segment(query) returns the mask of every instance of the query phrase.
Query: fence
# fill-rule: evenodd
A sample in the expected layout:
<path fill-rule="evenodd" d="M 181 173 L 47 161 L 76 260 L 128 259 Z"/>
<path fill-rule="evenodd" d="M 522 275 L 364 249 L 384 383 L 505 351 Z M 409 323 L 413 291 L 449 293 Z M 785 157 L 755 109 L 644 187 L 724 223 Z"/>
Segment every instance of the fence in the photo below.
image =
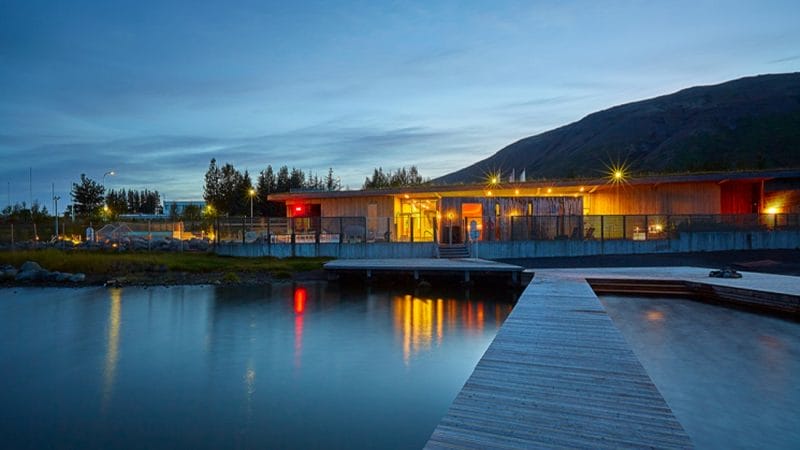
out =
<path fill-rule="evenodd" d="M 185 240 L 194 238 L 205 239 L 218 243 L 342 243 L 417 242 L 467 242 L 472 229 L 483 242 L 568 240 L 572 241 L 611 240 L 654 240 L 675 238 L 679 233 L 743 231 L 800 230 L 800 214 L 733 214 L 729 215 L 598 215 L 576 216 L 488 216 L 457 219 L 415 218 L 405 221 L 400 217 L 332 217 L 272 218 L 228 217 L 189 222 L 145 219 L 93 225 L 100 239 L 137 236 L 147 239 L 168 237 Z M 47 241 L 56 235 L 53 218 L 34 222 L 11 221 L 0 217 L 0 245 L 35 240 Z M 59 235 L 85 238 L 88 222 L 61 220 L 59 224 Z"/>

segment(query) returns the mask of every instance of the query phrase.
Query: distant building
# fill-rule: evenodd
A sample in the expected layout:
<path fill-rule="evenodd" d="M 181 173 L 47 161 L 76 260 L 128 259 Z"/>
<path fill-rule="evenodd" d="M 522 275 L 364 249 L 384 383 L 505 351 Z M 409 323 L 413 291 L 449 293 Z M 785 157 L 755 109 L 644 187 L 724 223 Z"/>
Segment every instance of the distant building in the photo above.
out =
<path fill-rule="evenodd" d="M 175 214 L 182 215 L 188 206 L 196 206 L 202 211 L 206 206 L 206 202 L 201 200 L 179 200 L 175 201 L 165 201 L 164 206 L 164 215 L 170 215 L 173 210 L 173 204 L 175 209 Z"/>

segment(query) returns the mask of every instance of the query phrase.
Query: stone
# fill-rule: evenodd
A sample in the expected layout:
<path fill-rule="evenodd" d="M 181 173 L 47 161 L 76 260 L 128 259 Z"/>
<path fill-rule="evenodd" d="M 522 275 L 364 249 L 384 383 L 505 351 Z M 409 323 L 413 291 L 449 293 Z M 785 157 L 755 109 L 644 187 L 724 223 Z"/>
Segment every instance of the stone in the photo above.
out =
<path fill-rule="evenodd" d="M 85 274 L 81 273 L 75 273 L 70 276 L 68 280 L 74 283 L 81 282 L 85 281 Z"/>
<path fill-rule="evenodd" d="M 73 274 L 61 272 L 55 272 L 58 274 L 55 281 L 58 282 L 64 282 L 68 281 L 70 277 Z"/>
<path fill-rule="evenodd" d="M 23 263 L 20 269 L 21 272 L 29 271 L 34 270 L 42 270 L 42 267 L 37 263 L 33 261 L 25 261 L 27 262 Z"/>
<path fill-rule="evenodd" d="M 32 270 L 22 270 L 17 273 L 15 277 L 15 281 L 24 282 L 37 281 L 41 280 L 45 277 L 48 272 L 44 270 L 40 269 L 38 270 L 34 269 Z"/>
<path fill-rule="evenodd" d="M 4 280 L 14 280 L 18 272 L 15 268 L 11 267 L 6 269 L 1 272 L 0 273 L 0 277 Z"/>

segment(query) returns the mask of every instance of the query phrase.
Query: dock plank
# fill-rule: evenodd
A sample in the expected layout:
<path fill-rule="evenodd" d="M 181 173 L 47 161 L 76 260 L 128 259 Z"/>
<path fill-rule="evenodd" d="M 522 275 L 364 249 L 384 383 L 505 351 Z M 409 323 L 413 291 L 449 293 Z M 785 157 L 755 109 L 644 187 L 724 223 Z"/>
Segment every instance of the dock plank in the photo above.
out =
<path fill-rule="evenodd" d="M 610 318 L 587 282 L 582 277 L 563 277 L 555 272 L 536 276 L 524 293 L 425 446 L 430 449 L 481 448 L 692 448 L 691 441 L 639 361 Z"/>

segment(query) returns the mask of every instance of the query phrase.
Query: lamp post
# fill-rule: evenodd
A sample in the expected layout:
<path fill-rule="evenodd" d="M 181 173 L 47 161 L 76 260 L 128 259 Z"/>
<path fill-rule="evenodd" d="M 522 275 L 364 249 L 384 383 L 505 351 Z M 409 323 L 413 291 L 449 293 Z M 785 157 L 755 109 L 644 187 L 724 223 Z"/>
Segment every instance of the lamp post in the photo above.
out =
<path fill-rule="evenodd" d="M 116 175 L 115 171 L 111 170 L 112 171 L 105 172 L 103 175 L 102 180 L 102 184 L 104 188 L 105 186 L 105 177 L 108 176 L 112 176 Z"/>
<path fill-rule="evenodd" d="M 59 228 L 58 219 L 58 200 L 60 200 L 60 196 L 55 196 L 53 197 L 55 208 L 55 232 L 56 240 L 58 240 L 59 236 L 59 231 L 58 226 Z"/>
<path fill-rule="evenodd" d="M 249 191 L 250 199 L 250 221 L 252 225 L 253 219 L 253 199 L 256 193 L 255 189 L 251 188 Z"/>

